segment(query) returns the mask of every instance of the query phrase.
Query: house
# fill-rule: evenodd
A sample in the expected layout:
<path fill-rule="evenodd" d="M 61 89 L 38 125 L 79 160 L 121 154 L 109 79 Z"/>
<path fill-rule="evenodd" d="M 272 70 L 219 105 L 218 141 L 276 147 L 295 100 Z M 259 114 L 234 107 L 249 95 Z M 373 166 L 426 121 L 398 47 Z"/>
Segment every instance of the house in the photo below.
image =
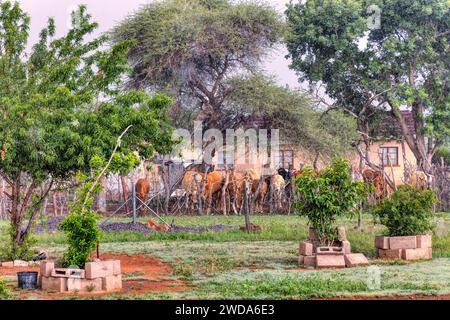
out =
<path fill-rule="evenodd" d="M 273 151 L 269 153 L 254 147 L 249 151 L 249 141 L 245 140 L 244 144 L 239 146 L 245 149 L 245 155 L 236 151 L 238 144 L 229 152 L 217 153 L 212 160 L 212 164 L 215 170 L 223 170 L 226 162 L 228 167 L 238 170 L 256 170 L 259 174 L 263 169 L 265 174 L 270 174 L 281 168 L 290 169 L 288 168 L 298 169 L 315 164 L 317 169 L 321 170 L 330 164 L 331 160 L 321 156 L 317 157 L 315 153 L 299 146 L 281 142 L 276 147 L 272 146 Z M 404 174 L 405 168 L 413 171 L 417 170 L 417 160 L 409 147 L 401 138 L 401 133 L 399 125 L 396 120 L 386 113 L 379 120 L 384 124 L 373 129 L 370 133 L 372 140 L 369 150 L 369 155 L 372 162 L 384 168 L 386 173 L 399 185 L 404 183 Z M 182 157 L 172 160 L 176 163 L 183 163 L 185 167 L 199 161 L 199 157 L 187 144 L 182 151 Z M 261 118 L 250 118 L 243 127 L 247 130 L 252 129 L 261 135 L 260 129 L 265 129 L 265 121 Z M 348 153 L 345 158 L 349 160 L 354 171 L 360 171 L 360 157 L 356 150 Z M 406 119 L 406 123 L 413 129 L 414 123 L 410 111 L 402 111 L 402 116 Z M 271 140 L 270 133 L 267 139 L 269 145 Z M 226 141 L 225 136 L 221 140 Z"/>

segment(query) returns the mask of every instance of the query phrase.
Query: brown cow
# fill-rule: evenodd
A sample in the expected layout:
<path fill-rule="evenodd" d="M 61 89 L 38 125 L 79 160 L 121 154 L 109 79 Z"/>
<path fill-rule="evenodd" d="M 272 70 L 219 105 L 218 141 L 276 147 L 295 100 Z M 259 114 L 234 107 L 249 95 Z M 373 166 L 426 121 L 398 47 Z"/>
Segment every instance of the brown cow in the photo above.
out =
<path fill-rule="evenodd" d="M 255 200 L 256 206 L 256 211 L 261 212 L 263 212 L 263 207 L 265 198 L 269 190 L 269 188 L 268 184 L 264 179 L 261 183 L 261 187 L 258 194 L 256 196 L 256 202 Z M 257 192 L 260 183 L 259 178 L 258 180 L 254 180 L 252 188 L 252 192 L 255 193 Z"/>
<path fill-rule="evenodd" d="M 425 173 L 422 171 L 417 171 L 413 173 L 412 173 L 410 177 L 409 178 L 408 184 L 418 189 L 423 190 L 427 189 L 428 187 L 427 177 Z"/>
<path fill-rule="evenodd" d="M 374 193 L 375 197 L 375 200 L 378 201 L 382 200 L 384 197 L 389 195 L 392 191 L 392 189 L 386 181 L 383 174 L 370 168 L 367 168 L 363 170 L 362 174 L 364 181 L 373 185 L 375 189 Z"/>
<path fill-rule="evenodd" d="M 251 169 L 246 172 L 248 178 L 251 183 L 251 192 L 254 196 L 256 193 L 255 205 L 256 203 L 256 211 L 261 212 L 263 211 L 263 206 L 265 197 L 268 192 L 269 187 L 268 184 L 255 170 Z M 262 180 L 260 184 L 260 182 L 261 178 Z M 258 189 L 259 187 L 259 191 L 258 193 Z M 261 188 L 260 186 L 261 183 Z"/>
<path fill-rule="evenodd" d="M 136 194 L 139 199 L 143 202 L 146 203 L 150 190 L 150 184 L 146 178 L 142 178 L 142 179 L 137 180 L 136 185 Z"/>
<path fill-rule="evenodd" d="M 213 196 L 221 191 L 223 186 L 225 182 L 226 174 L 224 171 L 213 171 L 207 175 L 205 187 L 203 195 L 206 200 L 207 208 L 207 213 L 209 214 L 211 210 L 212 200 Z"/>
<path fill-rule="evenodd" d="M 186 192 L 188 200 L 188 208 L 191 204 L 191 209 L 195 209 L 198 202 L 199 189 L 201 190 L 203 184 L 204 174 L 194 171 L 187 171 L 184 175 L 182 182 L 182 187 Z"/>
<path fill-rule="evenodd" d="M 228 191 L 229 191 L 232 198 L 236 200 L 236 204 L 239 212 L 241 208 L 243 201 L 245 184 L 247 180 L 247 178 L 246 173 L 233 171 L 232 173 L 231 171 L 229 178 Z"/>
<path fill-rule="evenodd" d="M 272 200 L 275 204 L 275 208 L 278 209 L 282 207 L 282 200 L 285 188 L 285 181 L 282 176 L 278 174 L 275 174 L 271 176 L 270 181 L 270 186 L 272 194 Z"/>
<path fill-rule="evenodd" d="M 154 230 L 158 232 L 162 232 L 166 233 L 170 231 L 170 228 L 165 224 L 159 224 L 155 223 L 151 218 L 147 223 L 147 228 Z"/>

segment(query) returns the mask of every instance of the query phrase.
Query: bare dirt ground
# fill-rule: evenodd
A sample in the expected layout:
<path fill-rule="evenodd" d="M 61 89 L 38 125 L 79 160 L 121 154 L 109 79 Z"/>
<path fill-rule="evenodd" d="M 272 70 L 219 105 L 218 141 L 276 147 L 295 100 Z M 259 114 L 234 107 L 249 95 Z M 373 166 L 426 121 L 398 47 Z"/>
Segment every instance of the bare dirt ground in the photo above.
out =
<path fill-rule="evenodd" d="M 117 259 L 121 261 L 123 281 L 123 289 L 119 292 L 124 295 L 141 295 L 151 292 L 172 292 L 186 290 L 190 288 L 181 280 L 171 279 L 172 275 L 172 268 L 170 264 L 164 263 L 158 259 L 145 255 L 135 254 L 131 255 L 121 254 L 105 254 L 100 257 L 104 260 Z M 39 291 L 24 291 L 18 292 L 18 299 L 31 299 L 52 300 L 66 298 L 73 296 L 73 293 L 53 293 L 43 292 Z M 24 268 L 0 268 L 0 276 L 15 276 L 17 272 L 26 271 L 39 271 L 39 268 L 32 267 Z M 99 297 L 112 294 L 111 293 L 77 293 L 77 296 L 87 297 Z"/>
<path fill-rule="evenodd" d="M 450 300 L 450 295 L 432 296 L 413 296 L 410 295 L 406 296 L 398 296 L 376 297 L 349 297 L 344 298 L 316 299 L 310 299 L 313 300 L 332 300 L 336 301 L 345 300 L 395 300 Z"/>
<path fill-rule="evenodd" d="M 194 289 L 189 284 L 182 281 L 173 276 L 173 269 L 171 264 L 162 262 L 160 259 L 144 254 L 102 254 L 101 259 L 106 260 L 115 259 L 119 259 L 121 262 L 123 281 L 123 288 L 120 292 L 121 295 L 137 296 L 152 293 L 177 292 Z M 64 293 L 66 294 L 38 291 L 20 291 L 15 287 L 13 291 L 17 294 L 16 299 L 29 299 L 50 300 L 67 299 L 72 297 L 93 298 L 101 298 L 111 295 L 111 293 Z M 450 295 L 434 296 L 426 296 L 409 295 L 405 296 L 397 296 L 375 297 L 358 296 L 341 298 L 321 299 L 312 299 L 315 300 L 450 300 Z M 0 276 L 8 277 L 13 280 L 17 273 L 23 271 L 39 271 L 38 267 L 18 268 L 0 268 Z M 300 268 L 292 268 L 288 270 L 299 270 L 307 272 L 311 270 Z M 257 267 L 251 269 L 259 270 Z M 18 286 L 15 282 L 14 286 Z"/>

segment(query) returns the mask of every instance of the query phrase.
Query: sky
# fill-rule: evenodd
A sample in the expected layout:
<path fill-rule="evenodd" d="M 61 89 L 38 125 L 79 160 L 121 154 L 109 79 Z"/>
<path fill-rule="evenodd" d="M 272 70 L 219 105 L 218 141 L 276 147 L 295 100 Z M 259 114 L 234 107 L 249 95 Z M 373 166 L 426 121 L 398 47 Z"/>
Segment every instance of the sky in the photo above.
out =
<path fill-rule="evenodd" d="M 97 34 L 107 31 L 129 14 L 137 10 L 141 6 L 152 0 L 19 0 L 23 9 L 31 16 L 30 44 L 33 44 L 37 41 L 40 30 L 45 26 L 47 21 L 50 16 L 55 18 L 57 29 L 57 35 L 61 35 L 67 31 L 70 25 L 70 14 L 79 4 L 83 4 L 87 5 L 88 11 L 99 24 Z M 286 48 L 282 46 L 269 57 L 262 68 L 268 73 L 275 76 L 279 84 L 283 86 L 288 85 L 292 88 L 300 88 L 295 72 L 289 69 L 289 61 L 284 57 L 288 54 Z M 267 2 L 272 4 L 280 13 L 284 12 L 285 6 L 290 0 L 267 0 Z"/>

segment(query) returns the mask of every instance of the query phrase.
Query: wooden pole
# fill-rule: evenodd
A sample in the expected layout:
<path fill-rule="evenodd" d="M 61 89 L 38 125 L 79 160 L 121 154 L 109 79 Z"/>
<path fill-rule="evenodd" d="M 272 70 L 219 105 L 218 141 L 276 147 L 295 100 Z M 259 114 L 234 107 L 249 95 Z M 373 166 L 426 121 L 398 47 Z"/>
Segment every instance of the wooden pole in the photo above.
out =
<path fill-rule="evenodd" d="M 243 202 L 244 200 L 243 207 L 245 218 L 245 223 L 247 232 L 251 232 L 250 212 L 249 207 L 248 190 L 248 186 L 246 182 L 244 184 L 244 197 Z"/>

